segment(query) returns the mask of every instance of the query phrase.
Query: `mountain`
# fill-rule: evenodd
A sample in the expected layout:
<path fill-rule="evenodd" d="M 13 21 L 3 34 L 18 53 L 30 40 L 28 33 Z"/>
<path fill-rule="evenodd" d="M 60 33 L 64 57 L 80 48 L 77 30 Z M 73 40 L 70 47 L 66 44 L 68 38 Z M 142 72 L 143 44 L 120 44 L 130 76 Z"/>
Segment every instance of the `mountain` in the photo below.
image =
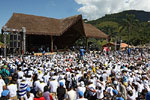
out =
<path fill-rule="evenodd" d="M 143 45 L 150 42 L 149 37 L 150 39 L 150 12 L 143 11 L 139 10 L 129 10 L 121 12 L 112 14 L 108 14 L 100 18 L 95 20 L 90 21 L 86 22 L 89 23 L 95 26 L 101 30 L 102 31 L 109 35 L 110 35 L 112 43 L 113 41 L 114 43 L 116 39 L 120 39 L 124 42 L 129 43 L 131 45 Z"/>
<path fill-rule="evenodd" d="M 121 20 L 122 19 L 126 18 L 126 14 L 130 14 L 128 15 L 132 14 L 135 15 L 135 18 L 142 22 L 146 22 L 150 21 L 150 12 L 148 12 L 140 10 L 129 10 L 125 11 L 117 13 L 111 14 L 107 14 L 103 17 L 95 20 L 89 21 L 87 22 L 93 24 L 94 25 L 104 21 L 114 21 L 119 23 Z"/>

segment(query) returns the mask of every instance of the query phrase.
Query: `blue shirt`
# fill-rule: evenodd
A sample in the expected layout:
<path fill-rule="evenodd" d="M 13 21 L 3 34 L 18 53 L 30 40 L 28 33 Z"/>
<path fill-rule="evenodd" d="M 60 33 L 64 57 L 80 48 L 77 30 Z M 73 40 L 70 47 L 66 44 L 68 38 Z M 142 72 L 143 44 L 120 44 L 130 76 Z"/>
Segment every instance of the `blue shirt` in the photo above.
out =
<path fill-rule="evenodd" d="M 85 51 L 84 49 L 80 49 L 80 55 L 83 56 Z"/>

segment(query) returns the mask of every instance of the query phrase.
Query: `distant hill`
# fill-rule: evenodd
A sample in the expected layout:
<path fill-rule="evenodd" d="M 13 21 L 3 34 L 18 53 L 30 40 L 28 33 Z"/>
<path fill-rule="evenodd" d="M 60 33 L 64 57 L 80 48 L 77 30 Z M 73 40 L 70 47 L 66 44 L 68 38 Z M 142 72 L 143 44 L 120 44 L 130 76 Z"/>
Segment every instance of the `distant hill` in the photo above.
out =
<path fill-rule="evenodd" d="M 104 17 L 94 20 L 87 22 L 90 23 L 94 25 L 100 23 L 104 21 L 110 21 L 121 22 L 121 19 L 124 19 L 126 16 L 126 14 L 134 14 L 136 18 L 137 19 L 142 22 L 146 22 L 150 21 L 150 12 L 143 11 L 141 10 L 142 11 L 138 10 L 129 10 L 125 11 L 117 13 L 111 14 L 106 14 Z"/>
<path fill-rule="evenodd" d="M 111 39 L 113 42 L 118 38 L 122 40 L 127 43 L 129 42 L 130 45 L 142 45 L 148 43 L 150 43 L 150 22 L 147 21 L 150 21 L 150 12 L 135 10 L 126 10 L 128 11 L 118 12 L 120 13 L 109 14 L 105 15 L 105 16 L 95 20 L 90 21 L 86 22 L 89 23 L 95 26 L 101 30 L 102 31 L 109 35 L 110 35 Z M 131 24 L 129 25 L 126 24 L 128 23 L 124 21 L 128 19 L 129 19 L 128 16 L 133 16 L 129 23 Z M 130 29 L 129 31 L 129 27 L 130 25 Z"/>

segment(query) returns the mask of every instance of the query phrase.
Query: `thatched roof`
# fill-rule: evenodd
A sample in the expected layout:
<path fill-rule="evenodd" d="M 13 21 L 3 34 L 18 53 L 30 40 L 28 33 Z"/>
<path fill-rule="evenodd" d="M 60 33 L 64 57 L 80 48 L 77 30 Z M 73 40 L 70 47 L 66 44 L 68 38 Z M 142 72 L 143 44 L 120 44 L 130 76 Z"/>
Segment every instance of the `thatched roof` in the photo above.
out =
<path fill-rule="evenodd" d="M 10 19 L 8 21 L 5 26 L 9 27 L 7 28 L 18 29 L 22 29 L 20 28 L 25 27 L 26 29 L 26 34 L 30 34 L 43 35 L 48 35 L 59 36 L 63 34 L 65 32 L 72 26 L 76 23 L 80 21 L 80 22 L 84 28 L 83 33 L 86 37 L 103 38 L 107 38 L 107 35 L 105 34 L 95 27 L 89 24 L 83 24 L 82 19 L 82 15 L 78 15 L 62 19 L 58 19 L 45 17 L 32 15 L 22 14 L 18 13 L 14 13 Z"/>
<path fill-rule="evenodd" d="M 92 25 L 90 24 L 84 24 L 85 33 L 86 37 L 99 38 L 108 38 L 108 36 L 103 32 L 98 29 Z"/>

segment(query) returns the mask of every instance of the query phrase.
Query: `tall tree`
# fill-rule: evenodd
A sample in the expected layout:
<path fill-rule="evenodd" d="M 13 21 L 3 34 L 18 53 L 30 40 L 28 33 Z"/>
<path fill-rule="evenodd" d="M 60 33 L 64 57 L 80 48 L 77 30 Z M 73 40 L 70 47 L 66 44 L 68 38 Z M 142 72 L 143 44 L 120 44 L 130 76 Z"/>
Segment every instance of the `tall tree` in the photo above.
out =
<path fill-rule="evenodd" d="M 121 27 L 119 31 L 122 32 L 124 29 L 127 30 L 127 38 L 128 44 L 129 46 L 131 41 L 132 42 L 130 39 L 130 36 L 133 35 L 132 31 L 133 33 L 133 28 L 137 26 L 139 21 L 134 17 L 136 16 L 132 14 L 128 15 L 130 14 L 126 14 L 126 18 L 122 20 Z"/>

